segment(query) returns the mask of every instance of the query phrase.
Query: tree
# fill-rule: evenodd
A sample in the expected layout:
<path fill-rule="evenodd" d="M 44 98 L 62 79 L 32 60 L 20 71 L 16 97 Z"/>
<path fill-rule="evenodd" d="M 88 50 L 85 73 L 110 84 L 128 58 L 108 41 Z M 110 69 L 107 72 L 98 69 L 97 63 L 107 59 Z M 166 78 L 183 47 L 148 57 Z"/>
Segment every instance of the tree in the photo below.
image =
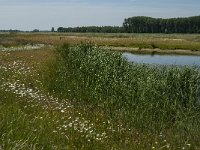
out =
<path fill-rule="evenodd" d="M 138 16 L 136 17 L 126 18 L 124 21 L 123 25 L 125 32 L 130 33 L 198 33 L 200 30 L 200 16 L 189 17 L 181 18 L 174 18 L 166 19 L 158 18 L 154 18 L 142 16 Z"/>
<path fill-rule="evenodd" d="M 35 29 L 31 32 L 39 32 L 39 29 Z"/>
<path fill-rule="evenodd" d="M 55 32 L 54 26 L 53 28 L 52 26 L 51 32 Z"/>
<path fill-rule="evenodd" d="M 88 32 L 99 33 L 149 33 L 199 33 L 200 31 L 200 16 L 189 17 L 181 18 L 171 18 L 169 19 L 155 18 L 143 16 L 137 16 L 135 17 L 125 18 L 125 19 L 122 26 L 93 26 L 73 27 L 67 27 L 69 28 L 60 27 L 56 30 L 59 32 L 80 32 L 84 33 Z M 54 32 L 54 28 L 52 28 L 51 32 Z"/>

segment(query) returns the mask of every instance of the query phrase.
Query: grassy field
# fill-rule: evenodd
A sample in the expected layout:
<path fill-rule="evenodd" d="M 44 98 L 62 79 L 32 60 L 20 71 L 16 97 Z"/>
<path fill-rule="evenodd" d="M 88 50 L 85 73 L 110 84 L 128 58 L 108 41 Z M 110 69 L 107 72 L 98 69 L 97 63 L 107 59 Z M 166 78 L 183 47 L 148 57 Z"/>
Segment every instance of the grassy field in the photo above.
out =
<path fill-rule="evenodd" d="M 181 67 L 153 67 L 146 65 L 129 64 L 126 60 L 121 57 L 121 53 L 103 50 L 97 46 L 87 44 L 75 45 L 76 43 L 67 44 L 62 47 L 62 39 L 58 38 L 64 34 L 28 34 L 0 35 L 1 42 L 5 44 L 0 52 L 0 149 L 77 149 L 136 149 L 200 149 L 200 121 L 199 117 L 200 113 L 199 98 L 200 78 L 200 74 L 197 68 Z M 113 39 L 112 34 L 92 35 L 100 39 L 104 38 Z M 24 49 L 27 44 L 34 46 L 42 43 L 47 44 L 35 49 L 28 47 Z M 90 34 L 81 35 L 77 34 L 75 38 L 90 38 Z M 191 38 L 189 40 L 194 40 L 199 35 L 184 35 Z M 50 43 L 50 38 L 55 38 L 55 43 Z M 120 38 L 130 38 L 125 34 Z M 147 37 L 157 35 L 145 35 Z M 56 49 L 52 44 L 58 46 Z M 72 35 L 67 35 L 71 38 Z"/>
<path fill-rule="evenodd" d="M 140 52 L 140 50 L 144 50 L 148 52 L 150 50 L 158 50 L 169 51 L 170 54 L 174 52 L 168 50 L 176 50 L 175 53 L 183 54 L 188 52 L 189 54 L 194 53 L 200 54 L 200 34 L 122 34 L 124 33 L 118 34 L 109 34 L 97 33 L 99 34 L 93 33 L 10 33 L 12 34 L 6 33 L 0 33 L 0 44 L 8 46 L 10 45 L 21 44 L 34 43 L 32 44 L 38 43 L 43 44 L 60 45 L 64 43 L 73 44 L 78 44 L 83 43 L 87 41 L 91 41 L 93 43 L 99 45 L 97 46 L 115 47 L 115 49 L 122 49 L 125 51 L 127 50 L 135 52 Z M 187 50 L 186 52 L 180 50 Z M 136 48 L 131 50 L 130 48 Z"/>

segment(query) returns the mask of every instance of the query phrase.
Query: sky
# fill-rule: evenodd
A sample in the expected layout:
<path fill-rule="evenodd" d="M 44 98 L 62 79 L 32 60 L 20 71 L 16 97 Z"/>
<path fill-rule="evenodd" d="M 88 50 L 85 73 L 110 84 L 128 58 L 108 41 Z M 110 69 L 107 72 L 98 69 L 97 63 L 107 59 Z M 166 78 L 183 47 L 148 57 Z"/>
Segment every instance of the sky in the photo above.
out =
<path fill-rule="evenodd" d="M 125 18 L 136 16 L 147 16 L 159 18 L 163 18 L 184 17 L 200 15 L 200 0 L 0 0 L 0 30 L 11 29 L 25 30 L 30 31 L 34 29 L 45 30 L 51 30 L 52 26 L 56 29 L 59 27 L 93 26 L 103 26 L 107 25 L 114 26 L 112 25 L 121 26 Z"/>

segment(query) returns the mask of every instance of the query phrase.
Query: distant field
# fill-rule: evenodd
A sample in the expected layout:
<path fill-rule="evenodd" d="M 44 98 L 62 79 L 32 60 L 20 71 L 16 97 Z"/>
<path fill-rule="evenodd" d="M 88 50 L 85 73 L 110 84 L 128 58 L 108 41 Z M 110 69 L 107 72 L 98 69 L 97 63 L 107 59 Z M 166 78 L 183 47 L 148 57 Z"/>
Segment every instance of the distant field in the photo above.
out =
<path fill-rule="evenodd" d="M 144 50 L 148 52 L 148 50 L 166 50 L 162 52 L 170 50 L 176 50 L 175 53 L 186 53 L 181 50 L 188 50 L 188 53 L 192 55 L 193 51 L 195 55 L 197 52 L 200 56 L 200 34 L 141 34 L 115 33 L 117 34 L 112 33 L 108 34 L 100 33 L 10 33 L 0 33 L 0 45 L 10 46 L 18 44 L 37 43 L 49 44 L 54 45 L 60 45 L 64 43 L 75 44 L 85 43 L 83 42 L 89 41 L 99 46 L 114 47 L 115 51 L 118 47 L 119 50 L 127 51 L 125 50 L 136 52 L 140 52 L 140 50 Z M 173 51 L 169 51 L 169 53 L 173 53 Z M 129 49 L 133 47 L 133 50 Z"/>

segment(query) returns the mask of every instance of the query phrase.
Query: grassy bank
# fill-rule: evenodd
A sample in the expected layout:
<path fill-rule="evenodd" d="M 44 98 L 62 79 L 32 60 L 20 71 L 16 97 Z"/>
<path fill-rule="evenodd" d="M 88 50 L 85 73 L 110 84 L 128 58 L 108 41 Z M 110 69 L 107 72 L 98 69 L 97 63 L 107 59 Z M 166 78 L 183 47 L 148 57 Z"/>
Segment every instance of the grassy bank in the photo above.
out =
<path fill-rule="evenodd" d="M 51 49 L 39 49 L 41 50 L 19 51 L 8 51 L 0 52 L 0 149 L 6 150 L 15 149 L 31 149 L 35 150 L 46 149 L 89 149 L 110 149 L 105 139 L 107 135 L 102 130 L 97 128 L 93 123 L 82 115 L 80 111 L 73 106 L 68 99 L 59 99 L 52 96 L 49 92 L 45 93 L 43 90 L 43 86 L 41 82 L 41 78 L 45 72 L 41 72 L 41 67 L 43 67 L 47 61 L 54 61 L 54 55 Z"/>
<path fill-rule="evenodd" d="M 125 60 L 121 58 L 121 53 L 106 51 L 90 45 L 66 46 L 59 47 L 57 51 L 53 51 L 52 47 L 44 47 L 38 50 L 4 51 L 0 51 L 0 149 L 106 149 L 132 149 L 136 150 L 141 149 L 200 149 L 199 138 L 200 138 L 199 119 L 199 107 L 197 99 L 199 84 L 199 74 L 195 69 L 187 68 L 169 68 L 165 67 L 161 68 L 153 68 L 149 66 L 130 64 Z"/>
<path fill-rule="evenodd" d="M 49 91 L 62 98 L 74 99 L 73 103 L 78 103 L 81 109 L 87 108 L 87 112 L 86 115 L 94 118 L 100 115 L 104 118 L 108 118 L 117 125 L 136 130 L 144 134 L 158 135 L 163 132 L 168 140 L 177 146 L 189 141 L 192 145 L 199 146 L 200 129 L 199 126 L 199 116 L 200 112 L 199 99 L 200 73 L 194 68 L 185 67 L 181 68 L 175 67 L 161 67 L 161 68 L 142 65 L 130 64 L 117 52 L 104 51 L 95 46 L 87 45 L 73 46 L 65 45 L 58 50 L 56 61 L 50 65 L 46 79 L 45 85 L 47 85 Z M 88 110 L 92 112 L 88 114 Z"/>

